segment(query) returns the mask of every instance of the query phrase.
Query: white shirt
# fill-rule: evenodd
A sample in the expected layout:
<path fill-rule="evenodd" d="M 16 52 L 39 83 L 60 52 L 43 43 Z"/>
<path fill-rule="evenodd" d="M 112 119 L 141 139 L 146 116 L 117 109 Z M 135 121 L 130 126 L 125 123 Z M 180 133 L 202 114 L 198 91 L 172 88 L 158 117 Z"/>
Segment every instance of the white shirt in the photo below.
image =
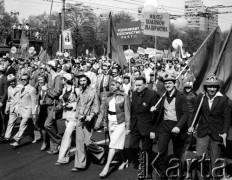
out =
<path fill-rule="evenodd" d="M 209 108 L 211 109 L 214 99 L 219 96 L 224 96 L 221 94 L 222 93 L 218 91 L 212 99 L 209 98 L 207 94 L 206 95 L 208 99 Z"/>
<path fill-rule="evenodd" d="M 115 101 L 115 97 L 114 97 L 110 100 L 109 105 L 109 109 L 108 110 L 112 112 L 116 112 Z M 117 123 L 117 119 L 116 115 L 110 115 L 108 112 L 108 120 L 111 121 L 116 121 Z"/>

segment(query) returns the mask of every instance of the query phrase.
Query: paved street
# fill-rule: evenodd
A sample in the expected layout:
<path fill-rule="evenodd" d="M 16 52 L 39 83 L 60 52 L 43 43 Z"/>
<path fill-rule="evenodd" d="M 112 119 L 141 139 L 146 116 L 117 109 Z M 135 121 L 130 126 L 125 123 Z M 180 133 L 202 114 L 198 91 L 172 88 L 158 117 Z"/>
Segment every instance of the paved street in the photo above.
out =
<path fill-rule="evenodd" d="M 48 180 L 57 180 L 70 179 L 87 180 L 100 179 L 98 175 L 104 166 L 91 163 L 87 170 L 75 173 L 71 172 L 74 162 L 74 152 L 71 153 L 71 161 L 68 165 L 56 166 L 54 165 L 59 155 L 49 155 L 45 152 L 41 152 L 40 149 L 42 143 L 40 142 L 35 144 L 31 144 L 31 139 L 27 135 L 22 141 L 22 145 L 19 149 L 14 149 L 8 144 L 0 144 L 0 180 Z M 130 167 L 122 171 L 116 171 L 112 174 L 106 178 L 112 180 L 116 179 L 131 180 L 137 179 L 136 175 L 137 175 L 136 170 Z M 104 144 L 104 132 L 99 133 L 95 132 L 93 138 L 96 141 Z M 61 131 L 63 128 L 63 126 L 59 126 Z M 114 170 L 113 166 L 111 170 Z"/>
<path fill-rule="evenodd" d="M 17 149 L 13 149 L 9 144 L 0 144 L 0 180 L 59 180 L 68 179 L 89 180 L 100 179 L 98 175 L 104 166 L 91 163 L 87 170 L 75 173 L 71 172 L 74 162 L 74 147 L 72 147 L 71 154 L 71 161 L 68 165 L 56 166 L 54 165 L 59 155 L 49 155 L 45 152 L 41 152 L 40 149 L 42 143 L 31 144 L 31 139 L 27 136 L 23 138 L 21 147 Z M 133 180 L 137 179 L 137 171 L 131 167 L 127 168 L 122 171 L 117 171 L 114 164 L 111 169 L 112 174 L 111 174 L 105 179 L 114 180 Z M 104 134 L 103 132 L 94 132 L 93 139 L 98 143 L 105 147 Z M 58 126 L 59 132 L 63 132 L 65 128 L 63 122 L 59 122 Z M 128 143 L 129 137 L 127 137 L 126 143 L 126 147 L 128 147 Z M 230 140 L 232 137 L 232 131 L 230 134 Z M 171 153 L 173 149 L 169 149 L 169 153 Z M 155 151 L 156 147 L 155 144 L 153 150 Z M 155 173 L 154 171 L 153 176 L 154 178 Z"/>

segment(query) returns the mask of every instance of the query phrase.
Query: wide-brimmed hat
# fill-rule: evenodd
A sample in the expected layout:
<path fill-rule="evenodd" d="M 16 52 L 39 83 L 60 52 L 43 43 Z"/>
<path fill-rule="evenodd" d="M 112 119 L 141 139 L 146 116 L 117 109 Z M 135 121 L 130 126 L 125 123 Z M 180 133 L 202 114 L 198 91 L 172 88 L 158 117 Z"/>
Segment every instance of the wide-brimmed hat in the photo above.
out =
<path fill-rule="evenodd" d="M 211 75 L 207 77 L 204 83 L 204 86 L 220 86 L 221 83 L 220 82 L 218 78 L 214 75 Z"/>
<path fill-rule="evenodd" d="M 176 77 L 175 74 L 171 73 L 167 73 L 169 74 L 165 74 L 163 78 L 163 80 L 164 82 L 169 81 L 176 81 Z"/>

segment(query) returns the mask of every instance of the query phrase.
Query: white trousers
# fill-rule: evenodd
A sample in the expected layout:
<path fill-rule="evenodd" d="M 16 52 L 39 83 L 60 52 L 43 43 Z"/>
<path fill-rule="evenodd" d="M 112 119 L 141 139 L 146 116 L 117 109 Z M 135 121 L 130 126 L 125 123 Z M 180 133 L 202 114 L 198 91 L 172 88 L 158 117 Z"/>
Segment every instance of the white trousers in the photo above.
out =
<path fill-rule="evenodd" d="M 65 121 L 66 127 L 62 140 L 59 152 L 59 154 L 57 162 L 63 163 L 67 163 L 69 162 L 70 154 L 70 150 L 72 138 L 72 134 L 76 126 L 76 120 L 72 120 L 68 121 Z"/>
<path fill-rule="evenodd" d="M 16 141 L 19 142 L 22 138 L 26 129 L 28 126 L 28 121 L 32 118 L 27 117 L 23 117 L 20 123 L 20 126 L 18 131 L 14 137 L 12 138 Z"/>
<path fill-rule="evenodd" d="M 11 137 L 13 128 L 14 128 L 17 118 L 17 114 L 15 113 L 10 113 L 9 115 L 9 119 L 7 127 L 5 134 L 5 138 L 8 139 Z"/>

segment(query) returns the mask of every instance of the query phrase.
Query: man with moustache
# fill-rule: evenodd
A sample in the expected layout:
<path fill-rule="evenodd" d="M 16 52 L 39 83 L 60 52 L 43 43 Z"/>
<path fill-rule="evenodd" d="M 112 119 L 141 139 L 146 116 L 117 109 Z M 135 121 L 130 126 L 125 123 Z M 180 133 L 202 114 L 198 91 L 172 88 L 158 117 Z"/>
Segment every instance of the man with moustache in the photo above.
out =
<path fill-rule="evenodd" d="M 76 146 L 75 159 L 74 168 L 72 168 L 71 172 L 76 172 L 82 169 L 86 168 L 86 164 L 87 158 L 86 149 L 98 160 L 100 161 L 103 157 L 104 153 L 104 149 L 93 142 L 91 139 L 93 131 L 93 119 L 99 112 L 99 101 L 97 93 L 95 88 L 90 87 L 91 82 L 89 78 L 85 75 L 84 74 L 79 76 L 79 80 L 80 94 L 77 95 L 76 116 Z M 84 147 L 86 146 L 87 148 Z"/>
<path fill-rule="evenodd" d="M 22 120 L 21 120 L 19 129 L 15 136 L 13 138 L 15 142 L 9 145 L 11 145 L 14 147 L 18 147 L 26 129 L 28 126 L 29 121 L 32 117 L 33 121 L 36 117 L 37 111 L 37 107 L 36 109 L 37 102 L 36 89 L 29 84 L 29 75 L 25 74 L 24 73 L 21 77 L 21 82 L 23 86 L 20 92 L 19 97 L 18 113 L 19 117 L 22 117 Z"/>
<path fill-rule="evenodd" d="M 226 148 L 226 139 L 229 134 L 229 130 L 231 123 L 231 114 L 230 110 L 228 97 L 224 95 L 220 92 L 220 82 L 215 75 L 211 75 L 205 80 L 204 87 L 205 92 L 198 95 L 195 107 L 195 114 L 199 105 L 202 98 L 203 98 L 203 102 L 200 109 L 199 114 L 199 118 L 198 122 L 194 124 L 198 124 L 196 131 L 197 132 L 196 155 L 198 159 L 201 159 L 203 155 L 209 154 L 211 160 L 212 168 L 216 167 L 214 163 L 216 159 L 221 158 L 221 150 L 220 145 L 223 144 Z M 189 132 L 193 132 L 194 128 L 189 128 Z M 200 174 L 199 179 L 203 178 Z"/>
<path fill-rule="evenodd" d="M 185 136 L 187 132 L 188 128 L 187 122 L 189 117 L 189 110 L 187 100 L 184 94 L 176 89 L 175 82 L 176 84 L 176 79 L 174 74 L 166 74 L 164 77 L 164 83 L 166 90 L 166 95 L 162 99 L 159 109 L 159 113 L 158 117 L 157 122 L 152 129 L 152 133 L 153 131 L 157 137 L 158 134 L 158 153 L 153 162 L 153 165 L 161 176 L 161 179 L 167 179 L 166 175 L 167 163 L 166 165 L 167 160 L 168 150 L 170 140 L 172 139 L 173 146 L 173 150 L 175 157 L 182 160 L 183 155 L 185 150 L 184 145 Z M 152 112 L 156 109 L 152 106 L 151 110 Z"/>

